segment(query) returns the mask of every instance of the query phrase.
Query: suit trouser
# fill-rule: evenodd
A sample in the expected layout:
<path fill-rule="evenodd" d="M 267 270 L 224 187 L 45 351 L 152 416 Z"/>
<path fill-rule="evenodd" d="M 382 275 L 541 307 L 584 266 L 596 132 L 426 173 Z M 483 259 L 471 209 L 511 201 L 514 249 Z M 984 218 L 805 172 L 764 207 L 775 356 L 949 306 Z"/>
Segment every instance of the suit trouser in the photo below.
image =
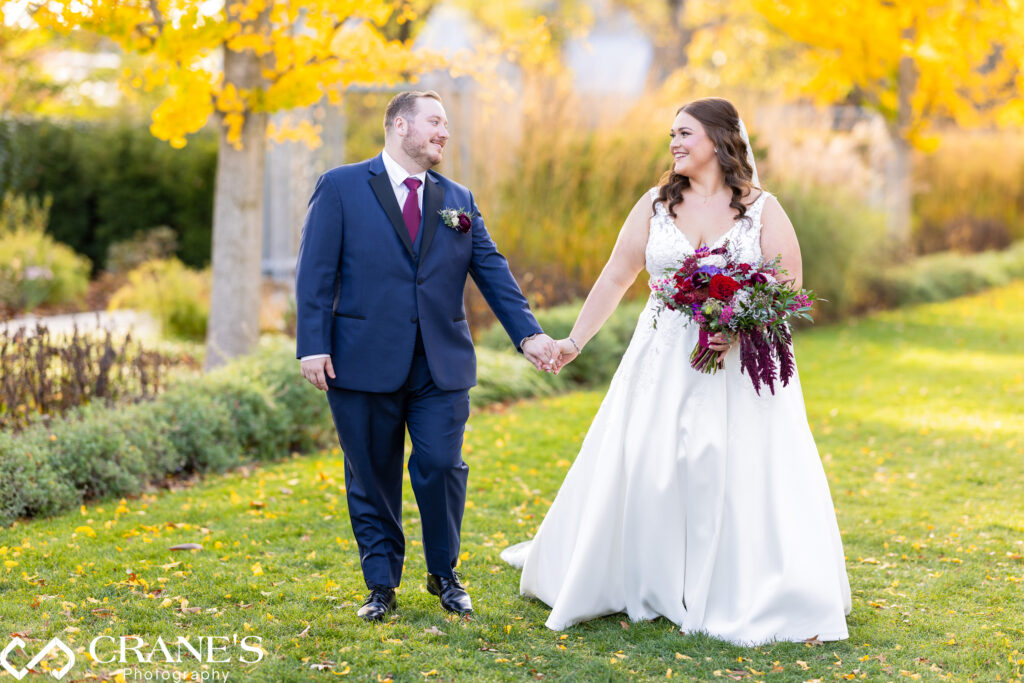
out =
<path fill-rule="evenodd" d="M 399 586 L 406 551 L 402 523 L 402 473 L 406 427 L 413 445 L 408 467 L 420 514 L 423 544 L 429 573 L 451 578 L 459 556 L 461 523 L 464 511 L 468 467 L 461 458 L 464 428 L 469 415 L 469 390 L 444 391 L 435 386 L 419 342 L 408 378 L 398 392 L 374 393 L 328 388 L 328 399 L 344 456 L 347 499 L 353 531 L 358 544 L 363 575 L 367 586 Z"/>

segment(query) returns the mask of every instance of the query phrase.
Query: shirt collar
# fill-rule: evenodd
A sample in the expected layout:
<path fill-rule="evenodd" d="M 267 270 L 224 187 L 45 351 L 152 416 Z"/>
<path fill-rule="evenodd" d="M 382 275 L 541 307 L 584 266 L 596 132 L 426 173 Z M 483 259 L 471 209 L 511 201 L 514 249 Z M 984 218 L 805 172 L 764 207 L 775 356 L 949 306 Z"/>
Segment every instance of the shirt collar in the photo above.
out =
<path fill-rule="evenodd" d="M 382 158 L 385 168 L 393 187 L 397 188 L 402 185 L 408 177 L 415 177 L 425 184 L 426 171 L 416 174 L 410 174 L 384 150 L 382 152 Z"/>

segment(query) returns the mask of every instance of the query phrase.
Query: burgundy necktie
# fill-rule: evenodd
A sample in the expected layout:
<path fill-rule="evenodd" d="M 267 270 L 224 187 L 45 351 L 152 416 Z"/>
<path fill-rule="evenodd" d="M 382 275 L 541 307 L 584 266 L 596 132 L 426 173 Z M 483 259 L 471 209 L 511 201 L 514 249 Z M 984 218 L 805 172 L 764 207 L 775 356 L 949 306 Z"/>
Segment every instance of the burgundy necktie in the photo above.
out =
<path fill-rule="evenodd" d="M 414 242 L 416 238 L 420 224 L 421 216 L 418 199 L 418 189 L 422 182 L 418 179 L 414 177 L 409 177 L 404 182 L 405 186 L 410 190 L 403 207 L 403 218 L 411 239 Z"/>

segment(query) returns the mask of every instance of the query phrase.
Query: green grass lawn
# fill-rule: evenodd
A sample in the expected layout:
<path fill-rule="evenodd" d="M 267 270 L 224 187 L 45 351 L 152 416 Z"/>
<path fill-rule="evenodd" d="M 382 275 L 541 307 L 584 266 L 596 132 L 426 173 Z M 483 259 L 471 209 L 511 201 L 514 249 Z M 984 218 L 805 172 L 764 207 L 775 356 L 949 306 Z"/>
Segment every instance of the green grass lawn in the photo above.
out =
<path fill-rule="evenodd" d="M 76 666 L 64 680 L 113 680 L 120 667 L 91 661 L 86 648 L 96 636 L 138 635 L 151 653 L 158 637 L 172 646 L 177 637 L 227 636 L 229 663 L 139 666 L 146 671 L 199 671 L 216 681 L 332 681 L 340 678 L 379 681 L 707 679 L 781 681 L 1020 680 L 1024 668 L 1024 289 L 1022 282 L 981 296 L 885 314 L 855 323 L 803 332 L 796 344 L 810 420 L 828 474 L 844 539 L 853 594 L 849 641 L 822 645 L 782 644 L 743 649 L 701 636 L 682 636 L 665 620 L 629 625 L 620 614 L 557 633 L 545 629 L 546 606 L 518 595 L 519 572 L 499 561 L 500 549 L 535 533 L 601 400 L 601 392 L 584 392 L 477 413 L 470 422 L 465 451 L 471 470 L 461 565 L 478 613 L 469 621 L 446 616 L 425 589 L 417 510 L 407 485 L 406 526 L 411 544 L 395 619 L 383 625 L 364 625 L 354 614 L 364 592 L 345 504 L 342 458 L 336 450 L 209 478 L 195 487 L 94 505 L 60 517 L 23 523 L 0 530 L 0 620 L 7 636 L 18 632 L 29 645 L 9 658 L 21 666 L 53 636 L 78 649 Z M 258 663 L 239 663 L 232 636 L 260 636 L 265 655 Z M 172 545 L 201 543 L 203 550 L 174 552 Z"/>

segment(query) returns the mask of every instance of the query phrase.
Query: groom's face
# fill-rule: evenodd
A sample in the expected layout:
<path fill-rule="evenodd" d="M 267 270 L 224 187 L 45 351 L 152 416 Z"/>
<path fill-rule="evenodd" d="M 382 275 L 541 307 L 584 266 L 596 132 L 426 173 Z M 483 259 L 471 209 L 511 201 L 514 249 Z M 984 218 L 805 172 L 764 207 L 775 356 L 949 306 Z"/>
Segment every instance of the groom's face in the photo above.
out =
<path fill-rule="evenodd" d="M 404 125 L 399 127 L 400 134 L 404 133 L 401 140 L 402 149 L 412 160 L 425 169 L 431 168 L 441 162 L 443 155 L 443 149 L 449 137 L 447 120 L 444 109 L 440 102 L 432 98 L 423 97 L 418 99 L 416 111 Z"/>

